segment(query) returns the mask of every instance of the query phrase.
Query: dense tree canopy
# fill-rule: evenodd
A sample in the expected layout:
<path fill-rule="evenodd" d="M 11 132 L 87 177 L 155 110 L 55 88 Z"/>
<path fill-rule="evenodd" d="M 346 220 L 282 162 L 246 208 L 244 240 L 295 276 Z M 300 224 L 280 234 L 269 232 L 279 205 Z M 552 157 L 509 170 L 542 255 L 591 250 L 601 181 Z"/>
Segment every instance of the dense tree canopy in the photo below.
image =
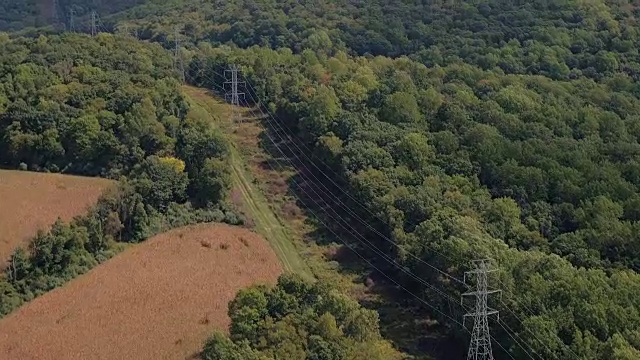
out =
<path fill-rule="evenodd" d="M 68 34 L 60 36 L 9 39 L 5 34 L 0 36 L 0 166 L 12 168 L 110 177 L 121 180 L 117 186 L 103 196 L 87 215 L 78 217 L 68 224 L 57 222 L 50 232 L 42 232 L 32 239 L 28 251 L 17 249 L 0 279 L 0 316 L 7 314 L 21 304 L 87 271 L 119 250 L 118 242 L 137 242 L 174 227 L 199 222 L 223 221 L 235 224 L 240 221 L 234 213 L 225 210 L 224 200 L 230 185 L 229 145 L 218 130 L 213 128 L 209 118 L 191 110 L 172 71 L 170 55 L 159 46 L 140 43 L 128 38 L 102 34 L 94 38 L 85 35 Z"/>
<path fill-rule="evenodd" d="M 59 28 L 65 28 L 70 29 L 73 23 L 73 28 L 79 31 L 90 29 L 90 13 L 95 10 L 99 16 L 107 16 L 136 6 L 141 4 L 158 2 L 158 0 L 58 0 L 57 9 L 53 0 L 0 0 L 0 31 L 15 30 L 44 27 L 55 25 Z"/>
<path fill-rule="evenodd" d="M 324 219 L 350 246 L 402 284 L 425 296 L 430 303 L 458 320 L 464 310 L 401 270 L 406 269 L 455 297 L 467 289 L 441 276 L 424 261 L 460 278 L 472 259 L 491 256 L 500 264 L 499 287 L 506 289 L 501 318 L 531 351 L 543 358 L 636 359 L 640 351 L 640 194 L 640 100 L 637 16 L 639 7 L 626 1 L 507 1 L 369 1 L 177 0 L 164 3 L 148 2 L 108 18 L 120 31 L 135 30 L 140 38 L 173 47 L 175 26 L 181 26 L 180 40 L 191 45 L 180 53 L 186 63 L 189 82 L 215 89 L 230 64 L 240 65 L 253 94 L 284 128 L 270 134 L 303 161 L 300 167 L 323 160 L 315 175 L 329 174 L 343 189 L 328 207 L 342 216 Z M 133 38 L 104 35 L 85 47 L 94 55 L 87 59 L 73 36 L 32 39 L 2 39 L 3 86 L 0 98 L 1 161 L 4 165 L 108 175 L 135 175 L 132 211 L 143 219 L 154 211 L 171 213 L 167 200 L 188 198 L 201 205 L 218 198 L 225 150 L 215 132 L 189 129 L 198 121 L 184 122 L 186 107 L 169 76 L 171 61 L 158 47 L 144 46 L 132 54 L 117 46 L 135 46 Z M 210 359 L 275 359 L 279 350 L 303 358 L 344 358 L 349 351 L 342 338 L 348 326 L 334 313 L 322 320 L 341 330 L 340 341 L 331 342 L 314 327 L 325 314 L 292 295 L 289 303 L 273 293 L 290 294 L 280 286 L 276 290 L 254 289 L 240 294 L 230 311 L 234 325 L 231 340 L 217 334 L 204 348 Z M 496 339 L 520 359 L 527 356 L 511 337 L 494 324 Z M 447 317 L 434 313 L 455 341 L 468 341 L 468 334 Z M 360 237 L 334 218 L 353 219 L 358 215 L 376 228 L 357 227 Z M 72 236 L 58 228 L 60 243 L 84 243 L 84 235 Z M 10 304 L 21 284 L 0 285 Z M 24 274 L 24 254 L 15 254 L 15 274 Z M 150 226 L 118 230 L 118 234 L 143 234 Z M 295 146 L 278 136 L 284 131 L 295 135 Z M 72 268 L 81 271 L 91 262 L 74 260 Z M 287 304 L 297 309 L 278 313 L 276 309 Z M 100 241 L 87 243 L 89 248 L 100 248 Z M 51 52 L 52 44 L 67 50 Z M 17 5 L 17 11 L 34 11 Z M 376 251 L 365 239 L 384 251 Z"/>
<path fill-rule="evenodd" d="M 142 46 L 133 41 L 102 34 L 96 41 L 84 36 L 70 35 L 9 40 L 5 35 L 0 42 L 2 52 L 0 76 L 3 80 L 0 92 L 2 120 L 0 124 L 1 151 L 0 165 L 17 167 L 22 162 L 32 169 L 71 172 L 93 175 L 121 175 L 148 155 L 161 155 L 173 153 L 175 146 L 175 138 L 179 129 L 178 117 L 185 114 L 187 106 L 180 94 L 177 81 L 171 78 L 171 60 L 159 46 Z"/>
<path fill-rule="evenodd" d="M 487 69 L 499 68 L 506 73 L 542 74 L 558 80 L 585 76 L 598 79 L 617 72 L 623 72 L 635 79 L 640 69 L 636 44 L 640 38 L 637 29 L 638 8 L 623 1 L 548 1 L 544 0 L 524 1 L 500 0 L 476 1 L 402 1 L 377 0 L 358 2 L 344 0 L 296 1 L 272 1 L 238 0 L 226 1 L 176 0 L 163 4 L 150 2 L 115 17 L 138 29 L 142 38 L 164 42 L 173 39 L 174 26 L 184 26 L 184 35 L 193 42 L 206 41 L 216 44 L 233 43 L 241 47 L 260 45 L 274 48 L 287 47 L 297 52 L 307 49 L 324 52 L 342 50 L 354 53 L 390 56 L 408 55 L 427 65 L 447 65 L 462 61 Z"/>
<path fill-rule="evenodd" d="M 634 134 L 636 110 L 640 100 L 617 82 L 631 82 L 627 75 L 616 74 L 599 83 L 587 78 L 559 81 L 536 75 L 506 75 L 500 70 L 487 71 L 472 65 L 457 64 L 430 68 L 404 57 L 399 59 L 350 57 L 340 52 L 331 58 L 306 51 L 298 56 L 287 50 L 212 48 L 204 45 L 191 66 L 191 78 L 208 86 L 207 79 L 222 80 L 218 77 L 230 63 L 239 64 L 267 108 L 275 109 L 278 119 L 307 143 L 299 145 L 313 149 L 315 156 L 309 160 L 330 163 L 338 181 L 346 178 L 347 191 L 359 201 L 348 206 L 360 210 L 370 223 L 383 224 L 383 234 L 397 244 L 390 252 L 398 262 L 420 276 L 455 293 L 465 289 L 443 281 L 439 275 L 406 254 L 410 253 L 460 277 L 473 258 L 489 256 L 498 260 L 504 272 L 500 281 L 510 295 L 505 304 L 524 320 L 526 329 L 506 310 L 503 320 L 545 358 L 567 358 L 574 352 L 585 358 L 601 358 L 613 351 L 637 353 L 638 301 L 640 278 L 636 273 L 640 251 L 634 230 L 640 225 L 635 210 L 640 182 L 631 175 L 639 138 Z M 532 327 L 543 332 L 551 351 L 527 335 Z M 389 245 L 377 234 L 363 227 L 366 238 L 378 239 L 377 248 L 386 249 Z M 380 262 L 410 286 L 418 285 L 387 262 Z M 425 288 L 426 295 L 446 309 L 449 300 Z M 354 239 L 360 246 L 358 251 L 375 259 L 381 256 Z M 357 87 L 362 89 L 358 97 L 333 95 Z M 327 222 L 345 237 L 353 235 L 329 218 Z M 590 314 L 584 307 L 597 308 L 601 315 Z M 612 324 L 613 313 L 625 314 Z M 500 340 L 507 344 L 511 341 L 504 333 Z M 463 331 L 451 324 L 453 332 Z"/>
<path fill-rule="evenodd" d="M 229 306 L 229 315 L 231 319 L 231 331 L 230 338 L 218 333 L 213 335 L 206 343 L 201 357 L 205 360 L 256 360 L 279 359 L 304 360 L 388 360 L 399 359 L 398 355 L 380 335 L 378 327 L 378 316 L 376 312 L 362 308 L 358 303 L 323 283 L 309 284 L 294 276 L 282 275 L 274 288 L 260 286 L 241 290 Z"/>

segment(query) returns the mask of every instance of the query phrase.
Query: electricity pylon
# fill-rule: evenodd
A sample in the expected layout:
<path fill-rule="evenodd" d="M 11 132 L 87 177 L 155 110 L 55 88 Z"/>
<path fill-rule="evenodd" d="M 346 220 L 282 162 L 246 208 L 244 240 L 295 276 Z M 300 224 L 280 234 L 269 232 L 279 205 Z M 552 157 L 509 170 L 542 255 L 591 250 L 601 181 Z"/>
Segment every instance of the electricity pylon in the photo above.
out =
<path fill-rule="evenodd" d="M 180 31 L 177 25 L 174 30 L 175 43 L 174 56 L 174 65 L 175 69 L 179 72 L 181 81 L 184 83 L 185 81 L 185 74 L 184 63 L 180 51 Z"/>
<path fill-rule="evenodd" d="M 244 100 L 244 93 L 238 91 L 239 85 L 244 85 L 244 82 L 240 82 L 238 79 L 238 75 L 239 69 L 235 65 L 231 65 L 229 70 L 225 70 L 225 85 L 230 84 L 231 86 L 231 91 L 226 93 L 225 94 L 225 99 L 231 103 L 232 107 L 232 119 L 234 123 L 239 121 L 240 119 L 238 108 L 240 105 L 240 100 L 241 96 Z M 226 75 L 230 73 L 230 78 Z"/>
<path fill-rule="evenodd" d="M 98 31 L 97 26 L 97 19 L 98 17 L 96 11 L 92 11 L 91 14 L 91 35 L 92 37 L 97 35 Z"/>
<path fill-rule="evenodd" d="M 75 11 L 72 7 L 70 10 L 69 8 L 69 17 L 68 21 L 69 23 L 68 30 L 71 32 L 75 32 L 75 18 L 74 20 L 75 15 Z"/>
<path fill-rule="evenodd" d="M 52 20 L 54 28 L 58 29 L 57 28 L 59 24 L 59 12 L 58 14 L 59 8 L 59 0 L 53 0 L 53 7 Z"/>
<path fill-rule="evenodd" d="M 476 290 L 462 294 L 463 296 L 475 296 L 476 299 L 474 312 L 468 313 L 464 315 L 464 319 L 470 317 L 474 317 L 474 325 L 471 339 L 468 351 L 467 360 L 493 360 L 494 358 L 492 353 L 491 338 L 488 322 L 488 316 L 495 315 L 499 316 L 499 312 L 488 307 L 488 295 L 500 292 L 502 290 L 488 290 L 488 274 L 498 270 L 491 269 L 490 259 L 474 260 L 475 269 L 464 273 L 464 283 L 467 284 L 467 275 L 476 275 Z"/>

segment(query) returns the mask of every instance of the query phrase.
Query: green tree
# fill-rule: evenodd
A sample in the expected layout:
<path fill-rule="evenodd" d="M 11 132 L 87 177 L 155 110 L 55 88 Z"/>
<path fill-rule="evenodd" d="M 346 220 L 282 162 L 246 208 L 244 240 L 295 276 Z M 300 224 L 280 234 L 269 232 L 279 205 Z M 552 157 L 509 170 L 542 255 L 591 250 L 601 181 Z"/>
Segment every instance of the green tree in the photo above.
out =
<path fill-rule="evenodd" d="M 197 178 L 192 179 L 195 197 L 193 200 L 195 204 L 199 204 L 204 206 L 217 204 L 223 200 L 231 186 L 231 173 L 230 164 L 226 161 L 218 159 L 206 159 L 203 167 L 198 173 Z"/>
<path fill-rule="evenodd" d="M 204 346 L 203 359 L 235 359 L 242 355 L 249 359 L 288 359 L 345 360 L 354 358 L 355 350 L 361 345 L 368 348 L 367 352 L 375 359 L 399 359 L 398 354 L 380 337 L 377 314 L 373 311 L 362 309 L 358 303 L 338 293 L 326 283 L 308 283 L 294 275 L 282 275 L 275 287 L 270 288 L 259 286 L 241 290 L 229 305 L 229 314 L 231 318 L 231 340 L 216 333 Z"/>
<path fill-rule="evenodd" d="M 136 171 L 137 174 L 135 182 L 136 191 L 141 194 L 147 204 L 160 211 L 165 211 L 171 201 L 180 203 L 186 201 L 186 192 L 189 180 L 187 173 L 184 172 L 184 164 L 180 167 L 176 167 L 170 158 L 160 158 L 156 156 L 151 156 L 146 159 Z"/>
<path fill-rule="evenodd" d="M 412 123 L 419 122 L 422 118 L 416 99 L 413 94 L 402 92 L 397 92 L 390 95 L 386 98 L 383 108 L 381 110 L 380 115 L 382 120 L 393 124 L 406 123 Z"/>

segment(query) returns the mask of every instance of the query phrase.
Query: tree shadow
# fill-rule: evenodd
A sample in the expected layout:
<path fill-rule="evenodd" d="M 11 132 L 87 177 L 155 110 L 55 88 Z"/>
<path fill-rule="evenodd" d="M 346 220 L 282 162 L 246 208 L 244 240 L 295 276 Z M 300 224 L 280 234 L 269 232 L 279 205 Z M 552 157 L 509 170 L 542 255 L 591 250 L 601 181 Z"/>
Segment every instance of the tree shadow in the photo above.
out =
<path fill-rule="evenodd" d="M 263 170 L 276 169 L 287 173 L 288 195 L 296 199 L 296 204 L 306 217 L 306 221 L 314 230 L 307 234 L 308 240 L 331 249 L 325 255 L 328 260 L 338 263 L 338 273 L 350 275 L 367 286 L 366 294 L 359 299 L 362 305 L 379 313 L 382 336 L 392 342 L 396 348 L 418 359 L 460 359 L 466 355 L 466 349 L 459 346 L 463 340 L 455 337 L 455 332 L 433 320 L 426 306 L 417 306 L 413 297 L 390 281 L 382 273 L 393 273 L 392 266 L 378 255 L 376 251 L 395 257 L 395 249 L 378 234 L 389 237 L 382 222 L 376 219 L 371 220 L 369 213 L 354 203 L 337 186 L 344 186 L 342 179 L 333 178 L 330 182 L 325 175 L 331 171 L 320 164 L 310 164 L 307 158 L 314 158 L 311 154 L 303 155 L 298 151 L 307 147 L 293 145 L 291 137 L 276 136 L 264 121 L 264 129 L 259 138 L 259 145 L 271 157 L 259 163 Z M 362 220 L 366 221 L 368 226 L 362 224 Z"/>
<path fill-rule="evenodd" d="M 417 306 L 413 299 L 406 291 L 397 285 L 393 284 L 378 271 L 370 275 L 374 279 L 369 291 L 376 295 L 365 299 L 360 302 L 364 307 L 375 310 L 379 314 L 381 327 L 381 333 L 384 338 L 391 340 L 398 349 L 413 356 L 417 360 L 426 359 L 456 360 L 466 357 L 466 347 L 460 347 L 460 343 L 465 341 L 454 334 L 448 326 L 433 318 L 432 314 L 423 306 Z"/>

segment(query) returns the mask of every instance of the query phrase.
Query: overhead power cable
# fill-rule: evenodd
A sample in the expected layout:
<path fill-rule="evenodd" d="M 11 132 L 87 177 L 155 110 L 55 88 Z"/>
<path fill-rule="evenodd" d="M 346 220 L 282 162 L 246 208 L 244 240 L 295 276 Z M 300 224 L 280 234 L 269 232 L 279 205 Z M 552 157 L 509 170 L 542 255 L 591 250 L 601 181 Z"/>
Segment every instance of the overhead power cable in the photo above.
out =
<path fill-rule="evenodd" d="M 450 296 L 440 291 L 435 287 L 429 283 L 409 271 L 408 273 L 405 271 L 406 269 L 392 259 L 391 259 L 374 246 L 369 248 L 373 250 L 373 251 L 382 256 L 382 258 L 391 263 L 395 267 L 406 273 L 424 285 L 435 290 L 437 293 L 447 299 L 451 300 Z M 376 267 L 369 261 L 356 251 L 353 247 L 348 244 L 341 238 L 331 229 L 328 228 L 331 232 L 349 248 L 356 252 L 358 256 L 362 258 L 371 266 L 393 282 L 397 285 L 400 285 L 396 281 L 391 279 L 388 275 Z M 343 229 L 344 229 L 353 236 L 355 232 L 361 240 L 365 240 L 369 245 L 371 245 L 362 234 L 358 233 L 352 226 L 351 230 L 347 229 L 344 225 L 333 216 L 329 215 L 328 217 L 334 221 L 340 224 Z M 438 309 L 427 303 L 429 307 L 440 313 L 444 316 L 458 324 L 461 325 L 459 322 L 444 313 Z M 287 155 L 282 151 L 277 143 L 268 135 L 270 141 L 273 143 L 274 147 L 280 151 L 285 159 L 287 158 Z M 312 213 L 322 224 L 326 226 L 326 225 L 314 212 L 309 209 Z M 314 198 L 309 196 L 309 195 L 302 187 L 301 189 L 306 196 L 313 200 Z M 510 353 L 503 348 L 501 344 L 496 342 L 507 354 L 511 357 Z M 297 199 L 306 206 L 305 201 L 300 198 Z M 531 357 L 527 350 L 523 348 L 523 351 L 528 354 L 529 357 Z M 253 97 L 252 97 L 252 102 L 257 103 Z M 262 113 L 263 117 L 265 115 L 260 108 L 258 108 Z M 275 159 L 278 164 L 281 165 L 279 160 Z M 293 181 L 296 186 L 300 187 L 295 181 Z M 418 296 L 412 293 L 410 293 L 416 297 Z M 503 329 L 507 332 L 507 331 L 503 325 Z M 201 68 L 196 70 L 201 71 Z M 285 146 L 288 146 L 285 141 Z M 212 80 L 207 78 L 208 81 Z M 509 336 L 513 337 L 510 333 Z M 316 207 L 318 204 L 316 201 Z M 420 298 L 422 301 L 420 302 L 425 302 Z M 458 303 L 455 300 L 454 303 Z M 464 329 L 468 332 L 466 328 Z M 495 341 L 493 337 L 491 338 Z M 521 345 L 518 343 L 519 347 Z M 291 148 L 288 149 L 291 151 Z M 404 289 L 407 291 L 409 290 Z M 214 84 L 216 83 L 212 82 Z M 315 189 L 314 190 L 315 193 Z"/>
<path fill-rule="evenodd" d="M 331 177 L 327 175 L 313 163 L 307 154 L 314 152 L 303 143 L 301 143 L 306 151 L 297 146 L 297 142 L 293 141 L 291 142 L 297 147 L 301 154 L 307 158 L 309 162 L 313 165 L 328 179 L 339 189 L 342 190 L 340 186 L 333 181 Z M 352 197 L 349 193 L 343 190 L 342 192 L 348 197 L 367 211 L 370 215 L 383 221 L 356 199 Z M 523 324 L 523 328 L 528 332 L 539 342 L 551 352 L 552 352 L 546 343 L 540 340 L 536 334 L 529 329 L 525 327 L 520 318 L 517 319 Z M 279 126 L 278 120 L 267 110 L 266 110 L 268 114 L 279 129 L 286 132 L 286 127 Z M 429 267 L 434 268 L 434 266 L 428 263 L 411 252 L 407 252 L 408 255 L 429 266 Z M 434 249 L 432 244 L 428 243 L 426 245 L 428 246 L 438 254 L 442 256 L 450 262 L 454 262 L 451 258 L 440 252 Z M 363 223 L 376 233 L 388 241 L 395 242 L 387 237 L 381 234 L 375 229 L 374 229 L 366 222 Z M 462 282 L 461 280 L 452 276 L 440 269 L 436 268 L 436 270 L 455 281 Z M 334 171 L 332 171 L 330 166 L 329 166 L 321 161 L 323 160 L 315 156 L 326 168 L 331 170 L 337 177 L 342 177 Z M 579 359 L 579 356 L 572 351 L 564 342 L 563 344 L 575 357 Z M 255 90 L 248 81 L 247 84 L 250 88 L 250 90 L 257 94 L 256 90 Z M 506 307 L 511 313 L 515 315 L 515 312 L 508 308 L 504 302 L 501 304 Z M 354 214 L 347 205 L 345 208 L 350 210 L 347 212 Z M 343 205 L 342 201 L 336 196 L 337 201 Z M 527 309 L 532 316 L 536 314 Z M 498 280 L 501 285 L 505 285 L 503 283 Z"/>

